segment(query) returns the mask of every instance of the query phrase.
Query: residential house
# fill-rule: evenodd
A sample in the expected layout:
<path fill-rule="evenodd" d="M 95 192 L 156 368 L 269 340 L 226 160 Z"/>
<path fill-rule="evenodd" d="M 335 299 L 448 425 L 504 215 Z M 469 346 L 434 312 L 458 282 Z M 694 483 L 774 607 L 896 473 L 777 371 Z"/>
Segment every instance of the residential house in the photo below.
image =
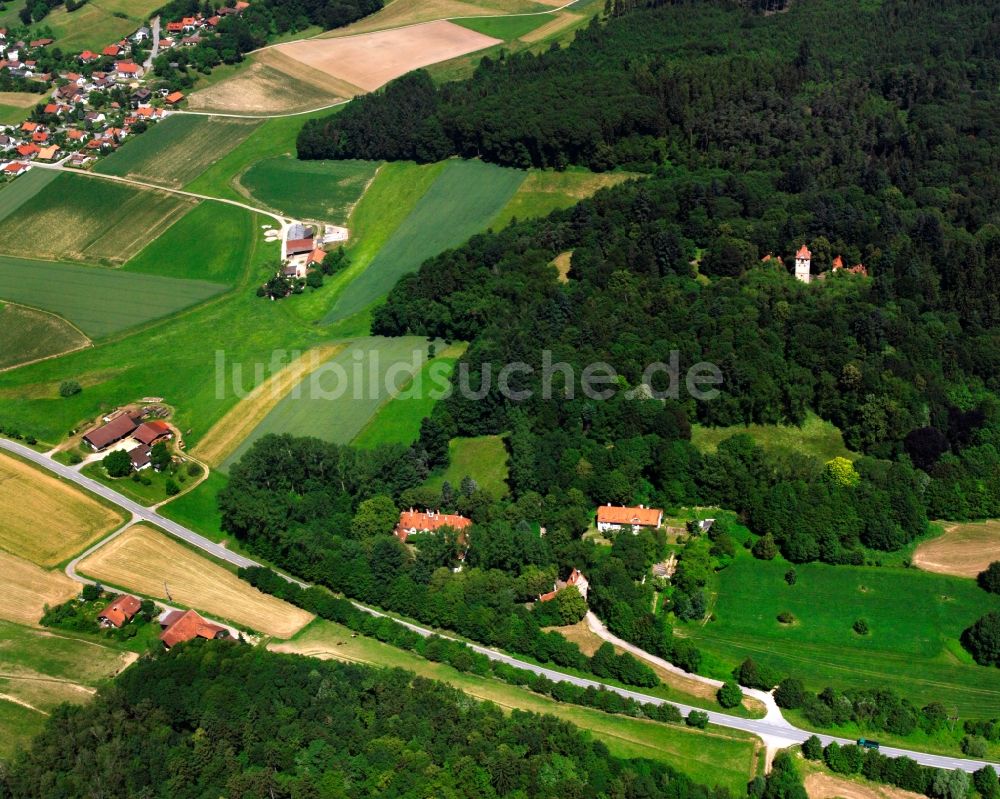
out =
<path fill-rule="evenodd" d="M 84 121 L 92 125 L 98 125 L 106 121 L 106 115 L 100 112 L 91 111 L 86 113 L 84 117 Z"/>
<path fill-rule="evenodd" d="M 609 503 L 600 507 L 597 512 L 597 528 L 599 532 L 619 531 L 626 527 L 630 527 L 633 534 L 637 534 L 641 529 L 656 529 L 662 525 L 663 513 L 662 509 L 648 508 L 642 505 L 637 507 L 613 506 Z"/>
<path fill-rule="evenodd" d="M 585 600 L 587 598 L 589 589 L 589 582 L 581 572 L 574 568 L 565 582 L 557 580 L 552 591 L 541 595 L 537 598 L 541 602 L 545 602 L 554 599 L 557 593 L 561 590 L 567 587 L 575 587 Z"/>
<path fill-rule="evenodd" d="M 21 145 L 16 148 L 18 155 L 23 158 L 33 158 L 40 152 L 40 148 L 34 143 Z"/>
<path fill-rule="evenodd" d="M 32 143 L 33 142 L 40 145 L 44 143 L 48 140 L 49 135 L 46 131 L 42 130 L 37 130 L 31 134 Z"/>
<path fill-rule="evenodd" d="M 141 421 L 126 413 L 122 413 L 101 426 L 89 432 L 83 436 L 83 441 L 96 451 L 101 451 L 131 435 Z"/>
<path fill-rule="evenodd" d="M 135 42 L 143 42 L 150 38 L 151 32 L 148 27 L 142 26 L 132 35 L 131 39 Z"/>
<path fill-rule="evenodd" d="M 209 640 L 216 640 L 231 637 L 228 629 L 207 621 L 194 610 L 175 610 L 167 612 L 161 616 L 159 621 L 163 631 L 160 636 L 161 641 L 167 650 L 179 643 L 190 641 L 196 638 L 201 638 Z"/>
<path fill-rule="evenodd" d="M 53 144 L 48 146 L 47 146 L 40 149 L 37 155 L 37 160 L 48 161 L 53 161 L 57 159 L 62 151 L 60 149 L 57 145 Z"/>
<path fill-rule="evenodd" d="M 29 46 L 31 48 L 41 48 L 53 43 L 54 40 L 50 38 L 41 38 L 34 40 L 30 41 Z"/>
<path fill-rule="evenodd" d="M 114 67 L 114 73 L 120 79 L 136 79 L 141 77 L 144 73 L 141 66 L 131 61 L 116 61 Z"/>
<path fill-rule="evenodd" d="M 82 63 L 87 64 L 92 63 L 98 60 L 101 56 L 97 53 L 93 52 L 88 49 L 79 54 L 78 58 Z"/>
<path fill-rule="evenodd" d="M 118 44 L 112 44 L 105 47 L 102 51 L 103 56 L 113 57 L 117 57 L 121 53 L 122 49 Z"/>
<path fill-rule="evenodd" d="M 33 133 L 39 130 L 45 130 L 44 126 L 40 123 L 35 122 L 31 121 L 25 121 L 20 127 L 21 131 L 28 133 Z"/>
<path fill-rule="evenodd" d="M 152 97 L 152 93 L 147 87 L 140 87 L 133 92 L 130 97 L 132 108 L 137 108 L 144 105 L 148 105 Z"/>
<path fill-rule="evenodd" d="M 131 459 L 132 466 L 135 471 L 141 471 L 147 468 L 151 465 L 151 447 L 141 443 L 140 445 L 131 449 L 127 453 Z"/>
<path fill-rule="evenodd" d="M 16 140 L 9 136 L 5 134 L 0 134 L 0 148 L 5 149 L 12 147 L 16 144 Z"/>
<path fill-rule="evenodd" d="M 11 177 L 16 177 L 28 171 L 29 167 L 27 164 L 20 162 L 10 162 L 3 169 L 4 175 Z"/>
<path fill-rule="evenodd" d="M 66 136 L 69 141 L 75 143 L 83 143 L 89 134 L 85 131 L 73 128 L 71 128 L 66 130 Z"/>
<path fill-rule="evenodd" d="M 175 105 L 184 99 L 184 94 L 179 91 L 175 91 L 166 95 L 164 99 L 167 104 L 172 106 Z"/>
<path fill-rule="evenodd" d="M 171 33 L 178 33 L 183 32 L 184 28 L 183 22 L 169 22 L 167 25 L 167 31 Z"/>
<path fill-rule="evenodd" d="M 443 527 L 449 527 L 460 532 L 471 526 L 472 521 L 464 516 L 453 514 L 443 514 L 438 511 L 427 510 L 422 512 L 411 510 L 401 512 L 394 534 L 405 543 L 409 535 L 420 533 L 433 533 Z"/>
<path fill-rule="evenodd" d="M 119 628 L 132 621 L 141 608 L 141 602 L 137 597 L 130 595 L 120 595 L 99 614 L 97 618 L 100 626 Z"/>
<path fill-rule="evenodd" d="M 195 31 L 199 25 L 199 19 L 196 17 L 183 17 L 181 23 L 181 29 L 186 32 Z"/>
<path fill-rule="evenodd" d="M 191 35 L 183 37 L 181 40 L 181 46 L 194 46 L 200 44 L 202 40 L 199 34 L 196 33 Z"/>
<path fill-rule="evenodd" d="M 315 248 L 313 236 L 308 238 L 296 239 L 290 239 L 286 241 L 286 256 L 291 257 L 299 255 L 305 255 L 312 252 Z"/>

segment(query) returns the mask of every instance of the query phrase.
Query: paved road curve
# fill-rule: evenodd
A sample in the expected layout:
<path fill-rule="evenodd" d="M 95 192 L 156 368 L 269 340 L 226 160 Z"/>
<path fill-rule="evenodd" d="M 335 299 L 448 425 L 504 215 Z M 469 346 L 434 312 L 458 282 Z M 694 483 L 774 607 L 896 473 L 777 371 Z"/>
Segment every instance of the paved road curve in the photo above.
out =
<path fill-rule="evenodd" d="M 139 504 L 106 486 L 19 443 L 0 438 L 0 447 L 84 488 L 133 514 L 135 518 L 146 521 L 220 559 L 240 567 L 260 565 L 255 561 L 233 552 Z M 507 654 L 470 643 L 470 648 L 490 659 L 539 674 L 557 682 L 567 682 L 584 687 L 604 688 L 643 703 L 666 704 L 667 700 L 565 673 L 519 660 Z M 807 740 L 811 732 L 761 719 L 747 719 L 713 711 L 705 711 L 713 724 L 762 736 L 769 742 L 790 745 Z M 879 751 L 888 756 L 907 756 L 921 764 L 948 769 L 960 769 L 970 772 L 991 764 L 986 762 L 918 752 L 883 746 Z M 439 633 L 412 623 L 395 619 L 418 634 L 425 636 Z M 377 616 L 389 615 L 353 602 L 359 609 Z M 670 701 L 684 713 L 702 709 Z M 851 743 L 848 739 L 819 735 L 825 744 L 831 741 Z M 293 580 L 301 586 L 307 584 Z"/>

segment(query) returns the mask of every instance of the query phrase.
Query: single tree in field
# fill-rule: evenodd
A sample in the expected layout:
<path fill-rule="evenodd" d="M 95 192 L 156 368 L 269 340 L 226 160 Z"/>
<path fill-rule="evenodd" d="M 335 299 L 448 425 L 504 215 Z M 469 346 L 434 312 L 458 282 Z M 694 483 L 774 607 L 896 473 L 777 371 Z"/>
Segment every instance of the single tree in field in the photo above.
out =
<path fill-rule="evenodd" d="M 82 389 L 78 381 L 68 380 L 61 383 L 59 389 L 59 393 L 61 397 L 66 398 L 79 394 L 82 390 Z"/>
<path fill-rule="evenodd" d="M 753 555 L 757 558 L 763 560 L 771 560 L 778 555 L 777 545 L 773 536 L 769 532 L 755 542 L 751 550 Z"/>

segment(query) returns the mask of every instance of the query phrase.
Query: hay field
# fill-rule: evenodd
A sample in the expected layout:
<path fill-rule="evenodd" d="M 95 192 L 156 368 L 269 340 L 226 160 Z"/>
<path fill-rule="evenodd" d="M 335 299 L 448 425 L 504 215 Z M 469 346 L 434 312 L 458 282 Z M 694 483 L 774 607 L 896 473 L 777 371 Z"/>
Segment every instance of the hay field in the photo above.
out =
<path fill-rule="evenodd" d="M 136 525 L 82 561 L 79 566 L 80 572 L 94 579 L 141 594 L 199 610 L 211 616 L 276 637 L 288 638 L 312 620 L 312 615 L 276 598 L 258 591 L 229 571 L 165 535 L 145 526 Z M 164 582 L 169 590 L 169 599 L 164 590 Z"/>
<path fill-rule="evenodd" d="M 1000 520 L 990 520 L 985 522 L 949 525 L 943 535 L 919 545 L 913 555 L 913 564 L 922 570 L 949 575 L 974 578 L 992 562 L 1000 559 Z"/>
<path fill-rule="evenodd" d="M 334 39 L 312 39 L 278 45 L 274 49 L 309 67 L 333 76 L 368 91 L 373 91 L 393 79 L 414 69 L 454 58 L 501 43 L 499 39 L 492 38 L 447 21 L 435 21 L 395 30 L 391 30 Z"/>
<path fill-rule="evenodd" d="M 72 260 L 114 266 L 123 264 L 193 207 L 196 201 L 160 192 L 64 173 L 22 204 L 0 223 L 0 252 L 9 255 L 48 260 Z M 44 231 L 44 235 L 26 235 L 25 231 Z"/>
<path fill-rule="evenodd" d="M 523 219 L 543 217 L 555 210 L 569 208 L 581 200 L 591 197 L 599 190 L 617 185 L 630 179 L 640 177 L 634 173 L 622 172 L 595 173 L 580 167 L 560 172 L 553 170 L 530 170 L 515 195 L 491 222 L 493 229 L 500 229 L 506 226 L 514 219 Z"/>
<path fill-rule="evenodd" d="M 29 114 L 28 110 L 45 97 L 43 95 L 27 92 L 0 92 L 0 124 L 18 124 L 27 118 Z"/>
<path fill-rule="evenodd" d="M 222 463 L 253 431 L 283 398 L 287 396 L 301 381 L 347 346 L 343 343 L 322 345 L 304 354 L 296 361 L 268 378 L 223 416 L 198 443 L 192 452 L 194 456 L 213 466 Z"/>
<path fill-rule="evenodd" d="M 336 82 L 333 78 L 283 56 L 272 48 L 251 55 L 229 78 L 197 90 L 188 97 L 188 109 L 240 114 L 292 113 L 326 106 L 359 93 L 360 89 Z"/>
<path fill-rule="evenodd" d="M 88 346 L 91 342 L 82 332 L 58 316 L 23 306 L 0 303 L 0 341 L 4 341 L 0 353 L 0 370 L 65 353 Z"/>
<path fill-rule="evenodd" d="M 521 41 L 531 43 L 542 41 L 582 22 L 586 17 L 581 14 L 576 14 L 564 11 L 556 13 L 550 21 L 520 36 Z"/>
<path fill-rule="evenodd" d="M 101 504 L 75 487 L 29 465 L 4 454 L 0 454 L 0 508 L 4 509 L 0 529 L 0 548 L 43 566 L 54 566 L 76 554 L 123 522 L 123 516 Z"/>
<path fill-rule="evenodd" d="M 22 558 L 0 551 L 0 572 L 3 576 L 3 589 L 0 593 L 0 618 L 24 624 L 37 624 L 43 613 L 46 605 L 56 605 L 75 597 L 79 592 L 80 586 L 60 571 L 48 571 Z"/>
<path fill-rule="evenodd" d="M 200 175 L 207 168 L 240 144 L 259 126 L 261 121 L 187 115 L 174 115 L 153 126 L 141 136 L 129 137 L 118 151 L 98 162 L 95 172 L 124 177 L 167 187 L 180 189 Z"/>

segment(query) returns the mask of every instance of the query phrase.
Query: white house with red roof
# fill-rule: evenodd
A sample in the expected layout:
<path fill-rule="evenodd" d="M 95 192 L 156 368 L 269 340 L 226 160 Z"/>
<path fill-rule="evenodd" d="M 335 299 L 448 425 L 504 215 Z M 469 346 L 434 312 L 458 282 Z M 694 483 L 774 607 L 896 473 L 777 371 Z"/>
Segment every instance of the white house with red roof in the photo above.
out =
<path fill-rule="evenodd" d="M 811 279 L 811 252 L 804 243 L 795 256 L 795 278 L 800 281 L 808 284 Z"/>
<path fill-rule="evenodd" d="M 537 598 L 541 602 L 546 602 L 554 599 L 558 592 L 568 587 L 575 587 L 586 601 L 589 589 L 589 582 L 580 571 L 574 568 L 566 581 L 556 581 L 552 591 L 541 595 Z"/>
<path fill-rule="evenodd" d="M 598 508 L 597 513 L 597 529 L 601 532 L 616 532 L 628 527 L 635 535 L 642 529 L 657 529 L 662 525 L 663 513 L 662 509 L 648 508 L 641 504 L 635 507 L 627 506 L 614 506 L 609 503 Z"/>
<path fill-rule="evenodd" d="M 395 534 L 401 541 L 405 542 L 409 536 L 418 533 L 434 533 L 443 527 L 449 527 L 460 532 L 471 526 L 472 520 L 457 514 L 445 514 L 438 511 L 416 511 L 412 509 L 401 512 L 399 520 L 396 527 Z"/>

